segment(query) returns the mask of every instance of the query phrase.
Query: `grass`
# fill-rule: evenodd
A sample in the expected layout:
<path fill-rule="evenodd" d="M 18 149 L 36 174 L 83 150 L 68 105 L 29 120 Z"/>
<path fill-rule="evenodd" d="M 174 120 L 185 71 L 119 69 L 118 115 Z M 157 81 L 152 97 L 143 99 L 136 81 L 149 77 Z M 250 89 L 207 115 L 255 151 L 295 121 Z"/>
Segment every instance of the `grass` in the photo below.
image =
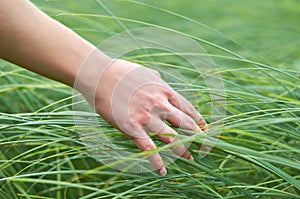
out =
<path fill-rule="evenodd" d="M 300 92 L 299 81 L 300 77 L 299 36 L 299 7 L 297 1 L 289 0 L 277 2 L 269 1 L 194 1 L 190 0 L 154 1 L 147 0 L 139 1 L 126 0 L 122 1 L 95 0 L 83 1 L 60 0 L 62 1 L 33 1 L 42 9 L 54 18 L 60 21 L 96 45 L 101 41 L 125 29 L 153 26 L 173 30 L 190 37 L 203 45 L 216 64 L 225 84 L 226 100 L 226 118 L 217 122 L 225 122 L 222 132 L 212 151 L 203 159 L 198 158 L 199 149 L 193 143 L 191 150 L 195 157 L 195 163 L 180 158 L 168 167 L 168 175 L 162 176 L 152 173 L 137 174 L 117 171 L 95 160 L 79 139 L 72 115 L 72 90 L 61 84 L 44 78 L 1 60 L 0 83 L 0 130 L 0 198 L 184 198 L 300 198 Z M 194 69 L 187 67 L 181 60 L 177 60 L 167 53 L 153 50 L 147 53 L 137 52 L 123 56 L 125 59 L 141 63 L 149 67 L 154 65 L 159 69 L 169 67 L 186 75 L 190 88 L 198 96 L 194 106 L 199 108 L 207 120 L 210 121 L 210 108 L 212 104 L 209 93 L 200 75 L 197 80 L 193 77 Z M 135 145 L 99 118 L 107 132 L 110 132 L 110 138 L 123 147 L 135 150 Z M 172 85 L 177 89 L 189 93 L 182 85 Z M 200 136 L 194 143 L 203 143 Z M 210 138 L 208 144 L 212 144 L 216 141 Z"/>

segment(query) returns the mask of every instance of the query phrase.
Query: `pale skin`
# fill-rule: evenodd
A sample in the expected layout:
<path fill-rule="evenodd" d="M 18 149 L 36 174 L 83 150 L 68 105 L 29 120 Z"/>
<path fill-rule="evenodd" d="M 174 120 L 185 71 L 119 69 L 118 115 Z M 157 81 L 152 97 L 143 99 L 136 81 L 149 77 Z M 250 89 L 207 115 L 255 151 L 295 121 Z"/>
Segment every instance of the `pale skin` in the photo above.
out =
<path fill-rule="evenodd" d="M 156 135 L 163 143 L 167 144 L 177 141 L 176 136 L 166 136 L 165 133 L 176 135 L 176 131 L 164 123 L 165 119 L 175 126 L 197 132 L 201 132 L 207 125 L 203 118 L 188 101 L 165 83 L 157 72 L 124 60 L 114 60 L 97 50 L 96 47 L 63 25 L 49 17 L 28 1 L 22 0 L 0 0 L 0 58 L 7 60 L 29 70 L 73 87 L 76 77 L 81 65 L 92 52 L 97 54 L 93 60 L 89 63 L 91 68 L 105 68 L 100 80 L 96 86 L 91 84 L 92 81 L 87 81 L 79 79 L 76 84 L 79 86 L 74 89 L 79 90 L 94 107 L 101 117 L 117 128 L 134 141 L 139 148 L 143 151 L 151 151 L 157 147 L 147 133 L 150 131 L 156 133 Z M 131 94 L 130 100 L 127 104 L 119 98 L 115 103 L 129 110 L 130 118 L 126 117 L 114 118 L 113 111 L 111 106 L 113 91 L 117 83 L 130 71 L 134 76 L 123 79 L 125 86 L 123 90 L 125 95 L 127 95 L 126 91 L 131 92 L 129 88 L 138 87 L 138 77 L 150 77 L 143 80 L 145 85 Z M 167 172 L 163 161 L 159 153 L 154 153 L 148 159 L 153 168 L 161 175 L 165 175 Z M 194 160 L 191 154 L 182 143 L 172 149 L 174 153 L 190 160 Z M 95 96 L 93 101 L 90 98 L 91 92 Z M 103 66 L 104 64 L 110 62 L 109 66 Z"/>

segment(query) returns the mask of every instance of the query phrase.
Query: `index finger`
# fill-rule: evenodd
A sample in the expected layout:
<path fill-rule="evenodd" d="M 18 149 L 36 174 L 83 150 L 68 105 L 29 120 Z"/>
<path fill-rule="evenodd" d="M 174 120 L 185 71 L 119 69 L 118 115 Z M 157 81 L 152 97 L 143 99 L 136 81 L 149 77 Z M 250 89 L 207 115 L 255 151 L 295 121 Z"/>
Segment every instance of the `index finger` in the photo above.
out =
<path fill-rule="evenodd" d="M 202 115 L 196 110 L 192 104 L 181 95 L 175 91 L 173 96 L 169 98 L 169 102 L 174 106 L 192 118 L 202 130 L 207 130 L 207 124 Z"/>
<path fill-rule="evenodd" d="M 158 152 L 154 152 L 157 148 L 154 142 L 153 141 L 145 131 L 141 132 L 142 136 L 132 138 L 135 143 L 141 151 L 145 152 L 149 152 L 149 156 L 147 158 L 151 165 L 157 172 L 157 173 L 161 175 L 165 175 L 167 172 L 166 168 L 165 168 L 163 160 L 159 154 Z"/>

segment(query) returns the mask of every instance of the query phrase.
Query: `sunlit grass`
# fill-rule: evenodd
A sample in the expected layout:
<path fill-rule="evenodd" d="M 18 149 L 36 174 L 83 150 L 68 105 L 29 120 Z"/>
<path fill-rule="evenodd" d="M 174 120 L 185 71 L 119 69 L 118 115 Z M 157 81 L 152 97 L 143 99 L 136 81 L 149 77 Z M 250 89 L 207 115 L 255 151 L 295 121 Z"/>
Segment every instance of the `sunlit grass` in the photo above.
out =
<path fill-rule="evenodd" d="M 180 158 L 174 163 L 168 166 L 168 175 L 160 176 L 155 173 L 130 173 L 114 170 L 94 159 L 81 142 L 74 124 L 72 108 L 72 90 L 61 84 L 46 79 L 1 61 L 0 83 L 1 103 L 0 124 L 0 198 L 176 198 L 299 198 L 300 192 L 300 78 L 299 66 L 294 52 L 300 42 L 293 32 L 286 32 L 285 37 L 294 42 L 280 52 L 292 60 L 280 62 L 280 58 L 265 55 L 263 48 L 269 43 L 275 46 L 278 32 L 269 32 L 273 36 L 258 48 L 265 34 L 256 29 L 256 35 L 251 37 L 254 45 L 244 46 L 249 36 L 238 34 L 238 25 L 230 36 L 221 32 L 228 32 L 226 24 L 233 27 L 240 9 L 247 7 L 247 2 L 239 3 L 232 8 L 235 13 L 231 22 L 224 19 L 224 25 L 217 26 L 222 19 L 213 17 L 209 6 L 221 8 L 229 2 L 204 2 L 194 5 L 199 6 L 207 5 L 207 14 L 213 18 L 204 23 L 191 12 L 192 18 L 174 11 L 184 4 L 188 5 L 194 1 L 172 3 L 164 2 L 160 4 L 147 1 L 136 2 L 132 1 L 86 1 L 85 3 L 69 1 L 41 1 L 36 3 L 50 14 L 95 44 L 108 37 L 125 29 L 149 26 L 167 29 L 192 38 L 204 46 L 215 62 L 224 81 L 226 97 L 226 118 L 216 121 L 215 124 L 224 122 L 222 133 L 218 138 L 211 138 L 205 143 L 214 145 L 213 150 L 203 159 L 198 158 L 199 148 L 192 143 L 191 150 L 195 158 L 195 163 Z M 173 55 L 165 52 L 153 52 L 149 53 L 136 52 L 122 58 L 151 67 L 155 65 L 158 69 L 171 68 L 184 74 L 190 74 L 189 90 L 198 95 L 196 105 L 209 122 L 211 102 L 210 93 L 202 80 L 203 76 L 190 78 L 196 71 L 192 68 L 187 68 L 183 62 L 172 60 Z M 133 143 L 99 118 L 98 119 L 117 145 L 137 151 Z M 289 21 L 294 16 L 292 7 L 296 2 L 291 1 L 285 4 L 272 5 L 266 14 L 272 20 L 283 21 L 282 17 L 271 14 L 280 8 L 289 9 L 292 13 L 284 20 Z M 149 12 L 149 16 L 154 16 L 152 20 L 140 15 L 139 9 Z M 267 51 L 278 55 L 278 45 Z M 175 88 L 184 90 L 184 85 L 169 83 Z M 199 135 L 193 143 L 203 143 L 203 136 Z M 214 133 L 214 126 L 210 124 L 211 128 L 207 133 Z M 253 5 L 265 6 L 265 2 Z M 261 11 L 257 10 L 257 15 L 263 15 Z M 187 141 L 192 138 L 181 136 Z M 240 40 L 234 39 L 236 33 Z M 126 17 L 126 10 L 131 13 Z M 118 12 L 123 5 L 123 11 Z M 210 24 L 216 25 L 213 29 Z"/>

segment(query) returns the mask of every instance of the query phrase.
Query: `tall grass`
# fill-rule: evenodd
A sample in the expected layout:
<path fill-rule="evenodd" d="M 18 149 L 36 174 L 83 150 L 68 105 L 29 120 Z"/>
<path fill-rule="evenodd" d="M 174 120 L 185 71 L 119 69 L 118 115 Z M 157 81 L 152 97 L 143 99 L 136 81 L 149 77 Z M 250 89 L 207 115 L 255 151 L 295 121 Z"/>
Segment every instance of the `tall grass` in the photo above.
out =
<path fill-rule="evenodd" d="M 159 176 L 154 173 L 146 173 L 138 174 L 122 172 L 112 169 L 94 159 L 81 142 L 75 129 L 71 104 L 72 90 L 56 82 L 51 81 L 2 61 L 0 76 L 0 131 L 0 198 L 183 198 L 300 198 L 300 86 L 299 56 L 296 52 L 300 43 L 298 36 L 300 26 L 294 17 L 299 15 L 296 1 L 271 2 L 201 1 L 163 1 L 159 2 L 143 1 L 92 1 L 79 2 L 65 0 L 63 1 L 33 1 L 42 9 L 56 19 L 66 24 L 94 44 L 125 29 L 149 26 L 172 30 L 195 39 L 204 46 L 217 65 L 225 83 L 226 99 L 226 115 L 222 132 L 212 151 L 205 158 L 199 159 L 197 143 L 202 143 L 201 137 L 195 140 L 191 150 L 195 158 L 195 163 L 181 158 L 169 166 L 167 176 Z M 168 53 L 151 51 L 146 54 L 142 52 L 126 55 L 122 58 L 149 66 L 168 67 L 180 71 L 190 79 L 189 86 L 198 96 L 197 104 L 205 118 L 209 120 L 211 102 L 208 89 L 199 77 L 195 79 L 188 75 L 196 72 L 191 68 L 183 67 L 182 62 L 174 59 Z M 118 132 L 99 118 L 111 135 L 111 139 L 125 147 L 135 150 L 135 146 Z M 210 138 L 208 144 L 215 142 L 214 138 Z"/>

